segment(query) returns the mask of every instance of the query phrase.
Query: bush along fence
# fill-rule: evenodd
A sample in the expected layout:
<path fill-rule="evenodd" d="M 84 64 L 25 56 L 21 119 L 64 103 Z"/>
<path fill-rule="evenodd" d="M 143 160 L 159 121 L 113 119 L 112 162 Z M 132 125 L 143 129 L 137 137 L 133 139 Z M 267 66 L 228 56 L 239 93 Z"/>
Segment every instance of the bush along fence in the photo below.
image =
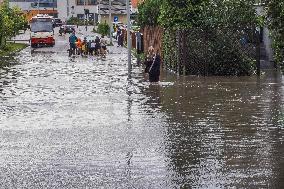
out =
<path fill-rule="evenodd" d="M 253 32 L 249 35 L 245 34 L 246 33 L 241 34 L 236 31 L 226 29 L 190 28 L 192 29 L 176 30 L 166 30 L 163 37 L 163 55 L 165 64 L 167 68 L 176 72 L 179 74 L 190 75 L 239 75 L 252 75 L 256 70 L 256 63 L 259 62 L 259 55 L 256 51 L 259 42 Z"/>
<path fill-rule="evenodd" d="M 211 75 L 237 75 L 237 76 L 254 74 L 257 70 L 257 66 L 260 58 L 259 49 L 260 41 L 259 43 L 257 32 L 253 29 L 240 30 L 224 28 L 220 28 L 216 29 L 212 28 L 197 28 L 174 30 L 165 30 L 157 26 L 146 26 L 143 30 L 143 38 L 145 53 L 150 45 L 152 46 L 160 52 L 163 59 L 164 67 L 169 70 L 176 72 L 177 74 L 190 75 L 202 75 L 206 76 Z"/>
<path fill-rule="evenodd" d="M 145 50 L 150 44 L 155 46 L 162 40 L 162 44 L 157 47 L 161 49 L 165 67 L 181 74 L 206 75 L 250 75 L 256 71 L 259 75 L 259 62 L 260 47 L 257 33 L 254 29 L 263 25 L 262 16 L 258 16 L 255 9 L 255 0 L 236 0 L 232 1 L 214 0 L 187 1 L 181 0 L 147 0 L 139 5 L 138 22 L 142 28 L 153 27 L 148 39 L 144 39 L 145 45 Z M 159 27 L 165 30 L 156 29 Z"/>

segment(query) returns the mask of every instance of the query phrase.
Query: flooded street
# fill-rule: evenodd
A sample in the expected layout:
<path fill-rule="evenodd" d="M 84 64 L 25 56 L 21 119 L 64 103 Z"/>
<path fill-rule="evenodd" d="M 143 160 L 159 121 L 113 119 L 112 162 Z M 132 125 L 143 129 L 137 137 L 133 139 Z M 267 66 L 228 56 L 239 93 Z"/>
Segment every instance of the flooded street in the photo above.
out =
<path fill-rule="evenodd" d="M 33 52 L 28 48 L 19 53 L 13 58 L 0 60 L 7 62 L 0 72 L 0 188 L 140 188 L 170 188 L 284 188 L 284 80 L 281 75 L 273 71 L 266 73 L 260 77 L 178 77 L 170 73 L 163 72 L 160 84 L 149 84 L 144 76 L 142 67 L 134 66 L 131 79 L 127 77 L 127 50 L 114 47 L 105 62 L 95 57 L 83 58 L 79 57 L 68 58 L 66 50 L 59 52 Z"/>

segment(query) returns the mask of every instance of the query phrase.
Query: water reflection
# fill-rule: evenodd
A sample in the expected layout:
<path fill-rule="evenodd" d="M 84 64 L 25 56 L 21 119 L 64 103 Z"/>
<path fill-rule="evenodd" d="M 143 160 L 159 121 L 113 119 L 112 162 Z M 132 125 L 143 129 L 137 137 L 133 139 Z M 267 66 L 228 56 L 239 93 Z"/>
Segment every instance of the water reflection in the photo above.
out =
<path fill-rule="evenodd" d="M 179 79 L 173 87 L 160 87 L 158 94 L 153 87 L 149 93 L 150 99 L 158 98 L 153 102 L 147 101 L 155 108 L 157 103 L 162 106 L 162 110 L 168 114 L 167 141 L 167 156 L 169 159 L 169 170 L 174 170 L 175 172 L 172 176 L 172 182 L 176 186 L 183 188 L 226 188 L 231 187 L 242 188 L 255 187 L 260 188 L 270 186 L 282 186 L 284 181 L 280 181 L 283 175 L 283 99 L 283 84 L 282 77 L 278 74 L 268 72 L 261 78 L 248 77 L 238 78 L 209 78 L 187 77 Z M 277 163 L 274 159 L 278 159 Z"/>

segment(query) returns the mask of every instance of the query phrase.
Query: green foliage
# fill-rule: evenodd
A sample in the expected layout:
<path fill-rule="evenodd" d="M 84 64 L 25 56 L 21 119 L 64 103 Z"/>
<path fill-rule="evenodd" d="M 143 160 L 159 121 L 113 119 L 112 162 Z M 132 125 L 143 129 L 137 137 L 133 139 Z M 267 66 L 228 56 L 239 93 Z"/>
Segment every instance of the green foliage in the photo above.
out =
<path fill-rule="evenodd" d="M 138 12 L 139 12 L 137 17 L 138 25 L 142 27 L 147 26 L 154 26 L 158 25 L 158 18 L 160 14 L 160 6 L 163 1 L 164 0 L 149 0 L 145 1 L 138 6 Z"/>
<path fill-rule="evenodd" d="M 75 25 L 84 26 L 86 23 L 87 22 L 83 22 L 85 21 L 76 17 L 72 17 L 68 19 L 67 22 L 68 25 Z M 87 23 L 89 25 L 94 25 L 94 21 L 93 20 L 89 20 Z"/>
<path fill-rule="evenodd" d="M 97 32 L 102 35 L 108 36 L 107 35 L 109 34 L 110 30 L 110 28 L 108 24 L 106 23 L 100 23 L 98 26 Z"/>
<path fill-rule="evenodd" d="M 1 49 L 0 50 L 0 56 L 6 56 L 12 53 L 18 52 L 19 51 L 27 47 L 27 45 L 26 44 L 12 43 L 7 43 L 6 46 Z"/>
<path fill-rule="evenodd" d="M 275 56 L 275 60 L 281 67 L 284 72 L 284 2 L 280 0 L 270 0 L 268 4 L 268 12 L 269 26 L 271 31 Z"/>
<path fill-rule="evenodd" d="M 199 20 L 199 26 L 213 27 L 232 28 L 237 29 L 241 29 L 258 25 L 258 19 L 255 8 L 254 4 L 255 0 L 232 0 L 228 1 L 220 0 L 210 0 L 206 5 L 202 7 L 202 9 Z"/>
<path fill-rule="evenodd" d="M 83 25 L 84 23 L 84 21 L 79 19 L 80 18 L 74 17 L 72 17 L 68 19 L 66 23 L 69 25 Z"/>
<path fill-rule="evenodd" d="M 251 43 L 256 42 L 254 33 L 256 27 L 264 24 L 264 18 L 257 16 L 254 4 L 256 0 L 167 0 L 148 0 L 139 6 L 139 11 L 138 20 L 141 27 L 148 25 L 152 26 L 161 25 L 165 30 L 163 38 L 163 55 L 164 61 L 169 69 L 180 73 L 185 70 L 187 73 L 192 74 L 189 69 L 192 59 L 196 59 L 200 63 L 199 67 L 206 66 L 205 61 L 209 60 L 207 67 L 207 74 L 212 75 L 249 75 L 253 73 L 255 69 L 255 62 L 250 56 L 245 54 L 246 49 L 239 48 L 240 41 L 245 35 Z M 191 47 L 186 46 L 178 48 L 180 41 L 177 41 L 177 31 L 181 31 L 185 29 L 190 30 L 211 31 L 212 35 L 205 39 L 197 33 L 195 37 L 186 36 L 186 40 L 190 40 L 188 43 Z M 192 56 L 186 61 L 180 59 L 183 54 L 191 54 Z M 235 35 L 233 41 L 227 33 L 227 31 L 231 31 Z M 186 48 L 185 52 L 180 53 L 182 48 Z M 201 42 L 206 45 L 200 45 Z"/>
<path fill-rule="evenodd" d="M 8 0 L 5 0 L 1 6 L 0 7 L 0 26 L 1 24 L 0 31 L 0 48 L 1 48 L 5 47 L 6 43 L 6 40 L 17 34 L 19 31 L 20 30 L 25 29 L 26 21 L 20 9 L 16 8 L 9 8 L 9 4 Z"/>
<path fill-rule="evenodd" d="M 170 70 L 172 70 L 176 72 L 178 71 L 177 68 L 177 54 L 178 54 L 176 46 L 176 40 L 175 35 L 172 34 L 176 32 L 173 30 L 167 30 L 164 32 L 163 39 L 163 49 L 162 53 L 164 57 L 163 57 L 167 67 Z"/>
<path fill-rule="evenodd" d="M 200 16 L 205 8 L 202 8 L 208 4 L 208 0 L 194 0 L 196 1 L 188 0 L 163 0 L 161 6 L 160 11 L 160 15 L 158 20 L 161 26 L 165 28 L 190 28 L 195 25 L 199 23 Z"/>
<path fill-rule="evenodd" d="M 249 75 L 253 74 L 256 69 L 256 62 L 250 57 L 245 54 L 243 49 L 233 40 L 232 39 L 233 34 L 225 35 L 221 33 L 214 31 L 210 37 L 208 43 L 209 48 L 208 59 L 209 64 L 208 69 L 208 73 L 211 75 L 234 75 L 238 76 L 245 75 Z"/>
<path fill-rule="evenodd" d="M 201 28 L 192 28 L 190 29 L 182 30 L 184 33 L 179 33 L 180 30 L 166 30 L 163 36 L 163 51 L 164 61 L 168 69 L 176 72 L 194 75 L 220 75 L 218 76 L 231 75 L 237 76 L 253 74 L 256 69 L 256 63 L 241 47 L 235 39 L 238 40 L 238 36 L 235 34 L 229 33 L 229 31 L 225 32 L 220 30 L 204 30 Z M 177 40 L 177 35 L 182 36 L 182 41 Z M 182 44 L 186 45 L 188 49 L 184 49 Z"/>

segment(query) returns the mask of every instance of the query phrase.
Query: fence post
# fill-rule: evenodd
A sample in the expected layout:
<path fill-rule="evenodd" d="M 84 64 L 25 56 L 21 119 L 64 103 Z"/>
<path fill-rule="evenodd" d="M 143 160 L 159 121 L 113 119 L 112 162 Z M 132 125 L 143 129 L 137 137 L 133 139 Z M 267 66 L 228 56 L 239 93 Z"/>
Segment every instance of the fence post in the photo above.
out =
<path fill-rule="evenodd" d="M 259 31 L 256 31 L 256 63 L 257 71 L 257 75 L 260 76 L 260 50 L 261 52 L 260 45 L 260 35 Z"/>
<path fill-rule="evenodd" d="M 186 46 L 186 37 L 187 37 L 185 29 L 183 29 L 182 32 L 182 42 L 181 40 L 182 44 L 181 50 L 182 52 L 182 67 L 183 65 L 182 72 L 183 76 L 185 76 L 186 72 L 185 68 L 186 58 L 186 51 L 188 50 Z"/>
<path fill-rule="evenodd" d="M 179 30 L 176 30 L 175 35 L 176 33 L 176 42 L 175 40 L 176 44 L 176 58 L 177 64 L 176 62 L 177 68 L 177 75 L 180 75 L 180 60 L 179 56 L 180 54 L 180 37 L 179 33 L 180 34 Z"/>

